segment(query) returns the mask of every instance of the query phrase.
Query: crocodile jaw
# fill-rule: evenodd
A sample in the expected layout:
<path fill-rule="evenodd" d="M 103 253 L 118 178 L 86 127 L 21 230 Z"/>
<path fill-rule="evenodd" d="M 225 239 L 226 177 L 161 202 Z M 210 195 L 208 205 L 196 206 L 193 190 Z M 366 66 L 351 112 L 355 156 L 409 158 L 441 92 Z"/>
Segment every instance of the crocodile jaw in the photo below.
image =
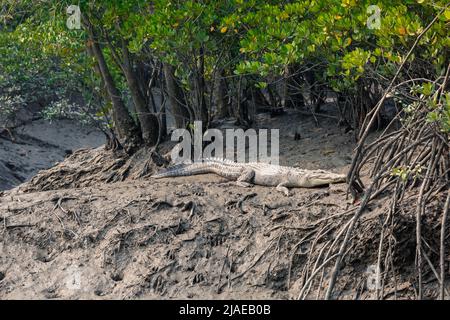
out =
<path fill-rule="evenodd" d="M 292 180 L 292 187 L 317 187 L 332 184 L 346 182 L 346 174 L 339 174 L 323 171 L 325 172 L 320 172 L 308 173 L 305 175 L 301 176 L 297 179 Z"/>

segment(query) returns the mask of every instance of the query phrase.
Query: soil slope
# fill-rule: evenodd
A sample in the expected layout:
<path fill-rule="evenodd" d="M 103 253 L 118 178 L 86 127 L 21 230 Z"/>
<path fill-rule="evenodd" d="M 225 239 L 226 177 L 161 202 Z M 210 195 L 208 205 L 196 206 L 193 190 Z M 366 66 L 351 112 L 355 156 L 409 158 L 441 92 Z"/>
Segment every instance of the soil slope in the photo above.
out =
<path fill-rule="evenodd" d="M 131 174 L 128 166 L 114 183 L 106 183 L 101 171 L 103 159 L 112 159 L 102 148 L 82 151 L 46 172 L 42 172 L 29 183 L 4 193 L 0 198 L 0 299 L 39 298 L 158 299 L 182 298 L 197 299 L 213 298 L 218 299 L 282 299 L 297 298 L 302 290 L 303 297 L 314 298 L 323 297 L 325 285 L 323 281 L 329 274 L 330 268 L 323 269 L 311 284 L 307 281 L 319 260 L 328 254 L 322 248 L 332 243 L 348 220 L 348 210 L 354 207 L 346 195 L 346 184 L 314 189 L 295 189 L 289 198 L 268 187 L 243 188 L 214 175 L 207 175 L 156 180 L 148 178 L 154 167 L 140 176 Z M 259 127 L 282 128 L 280 140 L 281 164 L 313 169 L 320 168 L 343 172 L 347 171 L 353 146 L 353 132 L 345 133 L 333 119 L 323 118 L 317 126 L 313 118 L 294 113 L 275 118 L 259 116 Z M 371 207 L 366 221 L 374 221 L 356 234 L 334 295 L 342 299 L 373 298 L 375 293 L 367 285 L 367 270 L 376 262 L 377 244 L 375 240 L 380 222 L 375 207 Z M 411 297 L 409 280 L 407 276 L 398 279 L 396 290 L 403 291 L 403 297 Z M 402 251 L 406 262 L 413 263 L 414 244 L 406 241 Z M 41 191 L 36 187 L 59 173 L 61 177 L 50 183 Z M 76 161 L 82 158 L 82 164 L 78 170 L 83 172 L 74 172 Z M 97 169 L 89 171 L 87 163 L 97 163 Z M 71 177 L 70 183 L 61 184 L 65 174 Z M 298 128 L 288 128 L 287 123 L 300 123 Z M 392 295 L 392 288 L 385 288 L 386 296 Z M 127 167 L 125 161 L 114 167 Z M 91 180 L 87 178 L 92 171 Z"/>

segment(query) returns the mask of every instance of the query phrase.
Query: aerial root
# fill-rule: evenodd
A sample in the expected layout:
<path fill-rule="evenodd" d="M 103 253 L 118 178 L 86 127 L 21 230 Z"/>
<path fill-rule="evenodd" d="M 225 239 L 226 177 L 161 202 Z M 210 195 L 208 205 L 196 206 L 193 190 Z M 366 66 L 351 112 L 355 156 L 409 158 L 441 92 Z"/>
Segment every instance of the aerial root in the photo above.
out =
<path fill-rule="evenodd" d="M 349 183 L 359 182 L 361 172 L 365 166 L 370 165 L 372 182 L 366 190 L 359 207 L 355 212 L 350 224 L 341 240 L 334 265 L 332 269 L 325 298 L 332 298 L 338 275 L 342 271 L 343 259 L 353 236 L 366 221 L 360 221 L 367 213 L 367 208 L 381 198 L 390 195 L 387 204 L 381 210 L 380 217 L 383 221 L 379 231 L 376 252 L 377 285 L 375 291 L 376 299 L 385 298 L 385 289 L 387 285 L 398 287 L 396 269 L 401 266 L 395 265 L 399 235 L 396 226 L 404 219 L 411 216 L 415 219 L 415 223 L 409 235 L 414 232 L 415 243 L 414 258 L 415 280 L 413 284 L 416 288 L 415 298 L 424 299 L 424 274 L 433 274 L 439 285 L 439 296 L 442 300 L 446 294 L 444 289 L 445 277 L 443 271 L 445 267 L 445 248 L 448 243 L 446 236 L 446 224 L 448 212 L 450 177 L 449 144 L 448 135 L 442 131 L 438 123 L 428 121 L 428 114 L 432 111 L 424 99 L 418 98 L 415 102 L 415 110 L 399 120 L 399 116 L 389 125 L 390 131 L 386 130 L 378 139 L 366 146 L 362 140 L 353 162 Z M 444 91 L 449 75 L 449 71 L 436 94 Z M 436 110 L 444 107 L 442 101 L 438 99 Z M 432 264 L 439 263 L 440 275 Z M 440 225 L 440 241 L 437 236 L 439 232 L 434 226 Z"/>
<path fill-rule="evenodd" d="M 409 97 L 414 108 L 413 112 L 397 114 L 388 127 L 375 141 L 366 144 L 367 133 L 388 94 L 400 75 L 399 71 L 376 108 L 367 116 L 365 130 L 361 137 L 348 177 L 349 190 L 355 198 L 362 195 L 360 204 L 350 210 L 323 218 L 308 230 L 315 236 L 309 241 L 309 250 L 297 253 L 305 239 L 294 245 L 289 268 L 288 289 L 291 284 L 294 255 L 303 255 L 307 257 L 300 276 L 301 283 L 297 299 L 318 298 L 329 299 L 339 297 L 334 287 L 339 287 L 341 292 L 349 280 L 345 275 L 352 267 L 352 261 L 365 261 L 374 273 L 374 288 L 364 285 L 368 277 L 361 277 L 353 284 L 358 298 L 368 287 L 367 297 L 381 299 L 403 292 L 418 299 L 425 298 L 425 285 L 430 283 L 430 278 L 438 284 L 438 290 L 434 290 L 433 297 L 443 299 L 450 295 L 445 287 L 446 253 L 446 249 L 450 244 L 447 221 L 450 203 L 450 149 L 449 138 L 438 122 L 429 121 L 428 117 L 431 111 L 440 111 L 444 108 L 443 93 L 450 78 L 450 63 L 445 77 L 432 82 L 440 86 L 435 93 L 436 105 L 432 107 L 423 96 L 414 97 L 410 94 L 409 87 L 395 86 L 396 94 Z M 370 169 L 371 183 L 365 188 L 360 177 L 364 168 Z M 415 270 L 406 276 L 399 271 L 402 267 Z"/>

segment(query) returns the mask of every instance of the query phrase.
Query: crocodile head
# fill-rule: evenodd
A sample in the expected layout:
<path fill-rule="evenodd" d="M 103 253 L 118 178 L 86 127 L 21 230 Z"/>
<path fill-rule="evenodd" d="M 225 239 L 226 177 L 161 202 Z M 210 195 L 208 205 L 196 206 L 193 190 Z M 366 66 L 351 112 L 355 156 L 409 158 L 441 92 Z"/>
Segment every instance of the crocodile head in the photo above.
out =
<path fill-rule="evenodd" d="M 313 170 L 309 171 L 297 172 L 289 176 L 290 184 L 294 187 L 315 187 L 344 182 L 346 181 L 346 174 L 341 174 L 335 173 L 322 170 Z"/>

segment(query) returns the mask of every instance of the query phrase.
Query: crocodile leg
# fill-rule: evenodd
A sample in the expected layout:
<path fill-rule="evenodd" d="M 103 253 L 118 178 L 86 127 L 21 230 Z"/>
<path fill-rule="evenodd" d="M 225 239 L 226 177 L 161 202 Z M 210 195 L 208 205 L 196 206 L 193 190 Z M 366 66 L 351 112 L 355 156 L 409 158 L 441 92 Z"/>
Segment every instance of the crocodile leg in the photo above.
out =
<path fill-rule="evenodd" d="M 252 180 L 253 181 L 255 174 L 255 173 L 253 169 L 245 169 L 239 177 L 236 182 L 237 185 L 243 187 L 249 187 L 253 186 Z"/>
<path fill-rule="evenodd" d="M 289 190 L 286 186 L 286 183 L 284 182 L 280 183 L 276 188 L 276 190 L 283 193 L 287 196 L 289 197 L 290 193 L 289 194 Z"/>

